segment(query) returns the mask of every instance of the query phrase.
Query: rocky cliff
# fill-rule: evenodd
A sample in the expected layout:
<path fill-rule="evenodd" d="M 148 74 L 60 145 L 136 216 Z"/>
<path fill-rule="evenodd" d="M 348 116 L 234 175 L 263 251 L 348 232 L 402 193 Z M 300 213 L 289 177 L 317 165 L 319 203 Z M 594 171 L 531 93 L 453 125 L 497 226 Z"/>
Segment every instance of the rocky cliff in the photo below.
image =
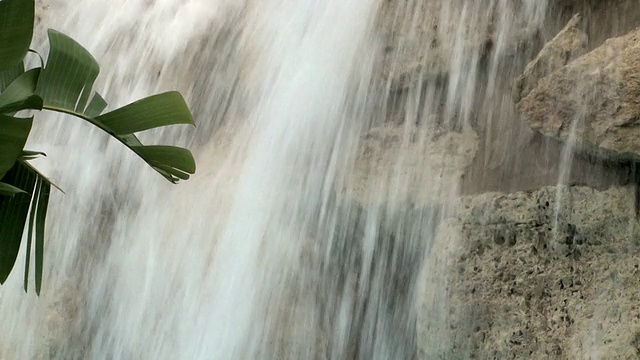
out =
<path fill-rule="evenodd" d="M 381 11 L 381 24 L 387 40 L 382 75 L 389 84 L 387 125 L 406 129 L 406 123 L 439 129 L 432 131 L 460 141 L 448 150 L 437 144 L 446 161 L 425 160 L 430 171 L 421 182 L 441 195 L 438 200 L 414 194 L 413 201 L 444 203 L 444 211 L 424 263 L 417 321 L 418 357 L 424 359 L 559 359 L 640 358 L 639 265 L 637 258 L 639 247 L 636 161 L 640 155 L 638 78 L 640 74 L 639 47 L 640 6 L 636 0 L 586 1 L 551 1 L 540 13 L 527 1 L 502 2 L 480 1 L 471 3 L 430 1 L 390 2 Z M 379 168 L 384 156 L 377 156 L 377 174 L 400 172 L 390 166 Z M 446 181 L 433 181 L 434 171 L 449 174 Z M 412 113 L 409 105 L 417 101 L 424 111 Z M 477 147 L 461 134 L 473 132 Z M 424 160 L 434 152 L 422 150 Z"/>
<path fill-rule="evenodd" d="M 435 241 L 437 260 L 430 261 L 425 270 L 425 281 L 429 286 L 448 290 L 436 298 L 428 291 L 421 308 L 419 324 L 420 351 L 423 359 L 569 359 L 614 358 L 634 359 L 638 357 L 640 332 L 638 306 L 640 285 L 637 254 L 640 249 L 634 189 L 614 187 L 604 192 L 585 187 L 546 187 L 539 190 L 507 194 L 489 193 L 461 198 L 455 214 L 441 224 Z"/>

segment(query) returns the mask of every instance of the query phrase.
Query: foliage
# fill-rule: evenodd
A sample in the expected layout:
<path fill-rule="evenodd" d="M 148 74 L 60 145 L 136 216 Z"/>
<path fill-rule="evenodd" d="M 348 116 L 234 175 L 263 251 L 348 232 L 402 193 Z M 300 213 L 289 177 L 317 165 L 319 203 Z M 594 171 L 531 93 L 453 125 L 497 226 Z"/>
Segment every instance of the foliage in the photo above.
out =
<path fill-rule="evenodd" d="M 176 92 L 168 92 L 148 97 L 104 114 L 107 104 L 103 97 L 92 89 L 99 72 L 99 65 L 92 55 L 74 40 L 55 30 L 48 30 L 50 48 L 46 65 L 25 70 L 25 59 L 30 49 L 34 26 L 34 0 L 0 0 L 0 284 L 4 283 L 14 267 L 23 236 L 27 239 L 24 284 L 25 292 L 28 286 L 31 251 L 34 247 L 35 269 L 35 289 L 39 295 L 42 282 L 45 220 L 52 183 L 28 162 L 44 153 L 24 149 L 32 127 L 33 117 L 15 116 L 26 112 L 46 110 L 72 115 L 84 120 L 106 132 L 134 152 L 156 171 L 173 183 L 188 179 L 196 170 L 194 158 L 189 150 L 172 146 L 142 144 L 134 134 L 145 130 L 177 124 L 193 124 L 192 116 L 182 96 Z"/>

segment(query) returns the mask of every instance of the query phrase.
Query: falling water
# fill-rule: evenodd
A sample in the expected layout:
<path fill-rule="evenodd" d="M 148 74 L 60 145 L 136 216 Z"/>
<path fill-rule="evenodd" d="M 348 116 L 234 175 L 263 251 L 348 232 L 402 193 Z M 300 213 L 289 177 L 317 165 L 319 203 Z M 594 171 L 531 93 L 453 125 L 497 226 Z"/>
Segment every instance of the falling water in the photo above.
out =
<path fill-rule="evenodd" d="M 424 282 L 423 273 L 446 263 L 447 245 L 434 243 L 434 230 L 459 196 L 462 176 L 480 150 L 482 170 L 503 160 L 507 145 L 494 145 L 504 130 L 520 136 L 512 118 L 510 87 L 499 74 L 518 71 L 524 63 L 519 46 L 541 27 L 547 3 L 539 0 L 434 1 L 317 0 L 115 1 L 67 5 L 53 0 L 43 11 L 42 27 L 54 27 L 71 35 L 93 52 L 103 68 L 98 87 L 111 104 L 119 106 L 151 93 L 177 88 L 183 92 L 196 116 L 197 128 L 177 128 L 143 134 L 146 139 L 191 147 L 197 159 L 198 172 L 192 179 L 177 186 L 168 185 L 133 156 L 100 133 L 75 120 L 51 115 L 41 116 L 31 147 L 49 154 L 36 164 L 66 191 L 53 196 L 48 225 L 45 286 L 41 298 L 21 292 L 21 271 L 16 271 L 0 290 L 3 326 L 9 335 L 0 339 L 0 358 L 113 359 L 413 359 L 444 347 L 447 340 L 425 328 L 424 322 L 444 327 L 442 288 Z M 475 170 L 464 181 L 485 181 L 488 171 Z"/>

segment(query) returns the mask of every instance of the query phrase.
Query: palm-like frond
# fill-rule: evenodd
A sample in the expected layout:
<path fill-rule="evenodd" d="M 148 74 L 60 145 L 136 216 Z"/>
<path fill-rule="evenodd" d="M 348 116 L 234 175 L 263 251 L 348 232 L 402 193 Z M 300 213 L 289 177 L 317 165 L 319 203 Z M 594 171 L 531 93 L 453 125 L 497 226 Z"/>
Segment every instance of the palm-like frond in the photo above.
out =
<path fill-rule="evenodd" d="M 19 118 L 12 115 L 23 110 L 49 110 L 76 116 L 98 127 L 132 150 L 150 166 L 173 184 L 188 179 L 196 170 L 194 158 L 189 150 L 169 145 L 143 145 L 134 133 L 155 128 L 178 124 L 193 124 L 192 116 L 182 96 L 176 92 L 168 92 L 148 97 L 125 106 L 103 114 L 108 104 L 101 95 L 92 89 L 100 70 L 97 62 L 91 54 L 74 40 L 55 30 L 49 30 L 50 51 L 45 66 L 24 71 L 24 58 L 29 50 L 33 30 L 34 0 L 1 0 L 0 5 L 0 284 L 4 283 L 14 266 L 22 238 L 26 232 L 27 248 L 24 285 L 27 290 L 31 248 L 35 241 L 35 265 L 36 293 L 41 290 L 44 241 L 44 226 L 50 191 L 52 183 L 29 164 L 28 160 L 45 154 L 31 151 L 24 151 L 24 146 L 29 135 L 33 118 Z"/>

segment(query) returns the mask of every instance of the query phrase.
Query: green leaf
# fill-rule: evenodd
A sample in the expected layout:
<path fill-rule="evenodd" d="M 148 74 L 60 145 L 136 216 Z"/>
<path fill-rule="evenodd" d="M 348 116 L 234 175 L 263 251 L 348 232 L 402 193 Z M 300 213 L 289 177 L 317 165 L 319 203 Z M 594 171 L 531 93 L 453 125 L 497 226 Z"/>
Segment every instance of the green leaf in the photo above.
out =
<path fill-rule="evenodd" d="M 0 195 L 9 196 L 11 196 L 20 193 L 26 193 L 25 191 L 12 185 L 1 182 L 0 183 Z"/>
<path fill-rule="evenodd" d="M 44 234 L 46 218 L 51 187 L 50 183 L 43 181 L 41 190 L 39 193 L 39 197 L 35 225 L 35 280 L 36 294 L 40 296 L 43 274 L 44 252 Z"/>
<path fill-rule="evenodd" d="M 24 66 L 23 62 L 19 62 L 12 66 L 0 71 L 0 92 L 4 91 L 5 88 L 19 76 L 24 72 Z"/>
<path fill-rule="evenodd" d="M 96 118 L 103 123 L 117 135 L 122 135 L 129 134 L 164 126 L 178 124 L 193 124 L 193 119 L 189 110 L 183 98 L 178 92 L 173 91 L 152 96 L 142 99 L 123 107 L 100 116 Z"/>
<path fill-rule="evenodd" d="M 87 108 L 85 112 L 85 115 L 91 117 L 95 117 L 101 114 L 103 110 L 107 107 L 107 103 L 101 95 L 97 93 L 95 93 Z"/>
<path fill-rule="evenodd" d="M 159 173 L 173 183 L 187 179 L 197 170 L 191 151 L 179 147 L 154 145 L 145 147 L 133 133 L 175 124 L 193 124 L 193 118 L 182 96 L 176 92 L 169 92 L 149 97 L 102 115 L 108 104 L 101 95 L 93 91 L 93 86 L 99 73 L 99 66 L 93 56 L 75 41 L 56 30 L 49 30 L 50 49 L 46 67 L 39 53 L 29 49 L 33 32 L 34 0 L 0 0 L 0 196 L 0 284 L 4 283 L 15 265 L 22 238 L 27 237 L 24 284 L 25 292 L 28 288 L 32 249 L 35 254 L 35 290 L 39 296 L 42 286 L 44 263 L 44 233 L 51 186 L 56 186 L 26 161 L 45 154 L 41 152 L 23 150 L 33 123 L 33 118 L 23 119 L 9 116 L 15 112 L 29 109 L 36 110 L 47 109 L 77 116 L 105 131 L 127 146 Z M 24 59 L 29 50 L 39 56 L 42 67 L 24 72 Z"/>
<path fill-rule="evenodd" d="M 4 283 L 12 270 L 18 254 L 30 204 L 31 203 L 32 195 L 25 193 L 19 193 L 9 197 L 0 196 L 0 221 L 1 225 L 0 230 L 0 284 Z M 36 174 L 24 166 L 22 162 L 16 162 L 12 168 L 8 171 L 2 179 L 3 182 L 21 189 L 33 190 L 36 182 Z"/>
<path fill-rule="evenodd" d="M 180 179 L 188 179 L 188 174 L 194 174 L 196 170 L 196 166 L 195 161 L 190 151 L 179 147 L 158 145 L 150 146 L 133 146 L 132 149 L 137 153 L 158 171 L 161 170 L 176 177 L 169 177 L 165 174 L 163 174 L 166 178 L 175 183 Z"/>
<path fill-rule="evenodd" d="M 36 293 L 40 293 L 42 280 L 44 249 L 44 229 L 50 192 L 52 184 L 36 170 L 24 161 L 17 161 L 2 180 L 7 184 L 19 189 L 27 189 L 32 194 L 22 191 L 11 197 L 0 197 L 0 243 L 0 284 L 4 283 L 14 266 L 19 250 L 21 241 L 26 232 L 27 242 L 24 285 L 25 291 L 27 291 L 32 245 L 35 241 L 35 271 Z M 28 221 L 28 227 L 24 226 Z"/>
<path fill-rule="evenodd" d="M 28 282 L 30 263 L 32 243 L 33 236 L 35 227 L 34 224 L 36 217 L 37 203 L 40 197 L 40 193 L 42 186 L 42 181 L 37 177 L 34 193 L 31 200 L 27 233 L 28 233 L 27 238 L 25 265 L 24 279 L 23 286 L 26 293 L 28 289 Z"/>
<path fill-rule="evenodd" d="M 92 87 L 99 72 L 99 67 L 93 56 L 79 44 L 63 34 L 53 30 L 48 30 L 51 47 L 47 63 L 38 80 L 36 92 L 43 100 L 43 109 L 65 113 L 81 118 L 106 132 L 134 151 L 158 172 L 173 183 L 185 178 L 196 169 L 192 154 L 186 149 L 167 147 L 163 150 L 146 148 L 133 133 L 159 127 L 176 124 L 193 124 L 192 116 L 182 96 L 176 92 L 169 92 L 151 96 L 105 114 L 99 115 L 106 107 L 106 102 L 99 93 L 94 93 L 87 106 L 86 103 L 93 91 Z"/>
<path fill-rule="evenodd" d="M 23 73 L 12 82 L 0 95 L 0 113 L 11 113 L 26 109 L 41 110 L 43 105 L 43 100 L 35 94 L 36 87 L 41 69 L 40 68 L 36 68 Z"/>
<path fill-rule="evenodd" d="M 118 136 L 118 139 L 124 143 L 127 147 L 132 148 L 136 146 L 144 146 L 135 135 L 131 134 L 127 134 L 127 135 Z"/>
<path fill-rule="evenodd" d="M 188 150 L 181 148 L 172 146 L 156 145 L 152 145 L 148 146 L 137 146 L 132 148 L 144 158 L 151 163 L 157 163 L 164 164 L 191 174 L 195 173 L 196 169 L 196 166 L 194 158 Z"/>
<path fill-rule="evenodd" d="M 57 31 L 50 29 L 48 33 L 50 44 L 50 50 L 46 66 L 42 72 L 36 93 L 41 96 L 45 105 L 80 113 L 84 113 L 84 107 L 88 99 L 94 83 L 99 73 L 99 67 L 97 62 L 91 54 L 74 40 Z"/>
<path fill-rule="evenodd" d="M 0 177 L 2 177 L 7 171 L 13 167 L 17 159 L 20 155 L 24 147 L 31 129 L 33 118 L 17 118 L 0 114 Z"/>
<path fill-rule="evenodd" d="M 34 7 L 34 0 L 2 0 L 0 3 L 0 45 L 0 71 L 8 68 L 22 61 L 29 49 L 33 33 L 35 5 Z"/>

